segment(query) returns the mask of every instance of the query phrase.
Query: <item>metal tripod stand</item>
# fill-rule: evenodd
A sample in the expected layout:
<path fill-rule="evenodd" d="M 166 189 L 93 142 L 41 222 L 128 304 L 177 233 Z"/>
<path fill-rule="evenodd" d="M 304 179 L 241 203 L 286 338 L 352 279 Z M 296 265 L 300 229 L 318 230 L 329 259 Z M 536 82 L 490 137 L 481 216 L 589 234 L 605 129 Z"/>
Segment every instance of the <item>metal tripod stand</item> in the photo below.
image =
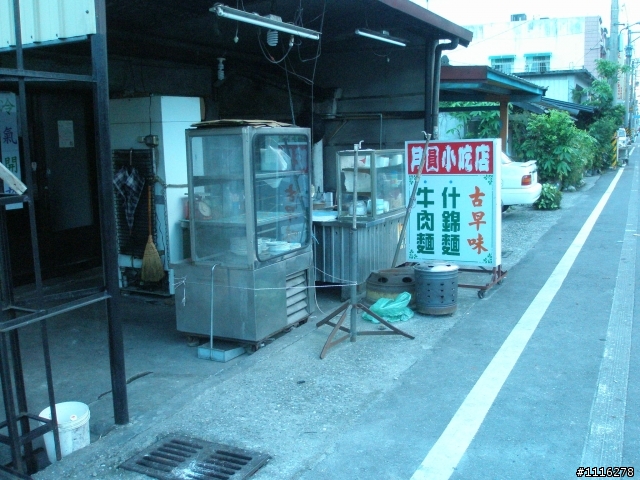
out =
<path fill-rule="evenodd" d="M 373 312 L 366 306 L 357 301 L 357 289 L 358 269 L 357 265 L 358 255 L 357 232 L 357 210 L 356 206 L 357 200 L 358 153 L 362 143 L 361 140 L 358 144 L 354 144 L 354 156 L 352 216 L 351 243 L 351 274 L 352 280 L 350 288 L 350 300 L 345 302 L 316 324 L 316 328 L 327 324 L 333 327 L 320 354 L 322 360 L 330 348 L 339 344 L 349 338 L 351 342 L 355 342 L 358 335 L 401 335 L 413 340 L 414 337 L 399 329 Z M 357 320 L 358 308 L 374 318 L 389 330 L 368 330 L 357 332 Z M 342 326 L 350 308 L 350 327 Z M 347 333 L 343 336 L 333 340 L 339 330 Z M 337 322 L 332 321 L 338 314 L 342 314 Z"/>

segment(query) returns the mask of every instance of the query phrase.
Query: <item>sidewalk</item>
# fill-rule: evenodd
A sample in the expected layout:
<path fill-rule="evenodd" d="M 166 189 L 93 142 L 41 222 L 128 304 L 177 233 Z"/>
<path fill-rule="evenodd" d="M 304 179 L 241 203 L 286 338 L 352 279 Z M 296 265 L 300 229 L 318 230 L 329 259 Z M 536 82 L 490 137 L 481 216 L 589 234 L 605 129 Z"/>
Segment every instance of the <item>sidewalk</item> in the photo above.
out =
<path fill-rule="evenodd" d="M 416 316 L 396 326 L 416 338 L 411 340 L 402 336 L 359 336 L 355 344 L 347 341 L 329 350 L 327 357 L 321 361 L 319 355 L 331 330 L 330 326 L 316 327 L 316 323 L 341 302 L 339 288 L 318 288 L 318 309 L 305 324 L 281 336 L 250 355 L 244 355 L 226 363 L 198 359 L 195 351 L 175 329 L 174 304 L 167 299 L 128 297 L 124 332 L 130 418 L 129 425 L 113 426 L 104 306 L 92 306 L 49 322 L 50 341 L 57 403 L 74 400 L 87 403 L 91 410 L 92 444 L 33 475 L 33 479 L 147 479 L 151 477 L 119 468 L 120 464 L 167 435 L 183 435 L 269 455 L 272 459 L 251 478 L 259 479 L 292 479 L 328 454 L 336 436 L 344 432 L 373 401 L 393 389 L 401 375 L 428 352 L 436 348 L 440 340 L 455 324 L 471 315 L 477 302 L 488 302 L 497 286 L 487 291 L 485 300 L 479 300 L 475 289 L 459 289 L 457 311 L 451 316 Z M 525 206 L 513 207 L 503 215 L 503 269 L 509 271 L 559 219 L 563 212 L 575 206 L 600 177 L 590 177 L 579 192 L 564 194 L 561 211 L 537 211 Z M 26 372 L 38 372 L 26 379 L 30 408 L 38 411 L 46 406 L 46 386 L 39 376 L 39 336 L 26 334 L 23 340 L 23 352 L 34 351 L 25 363 Z M 473 279 L 465 278 L 463 283 L 486 283 L 488 275 Z M 370 330 L 378 327 L 360 319 L 357 328 Z"/>

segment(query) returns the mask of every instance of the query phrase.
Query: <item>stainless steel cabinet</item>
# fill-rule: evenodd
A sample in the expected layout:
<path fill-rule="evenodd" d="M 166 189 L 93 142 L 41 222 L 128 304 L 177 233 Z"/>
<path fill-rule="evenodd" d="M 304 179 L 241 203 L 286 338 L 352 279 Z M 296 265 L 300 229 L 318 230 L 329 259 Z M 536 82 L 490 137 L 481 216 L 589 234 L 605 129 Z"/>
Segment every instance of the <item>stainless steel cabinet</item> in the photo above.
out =
<path fill-rule="evenodd" d="M 188 197 L 183 224 L 189 234 L 190 258 L 176 265 L 176 305 L 178 330 L 195 335 L 209 335 L 212 316 L 214 337 L 252 342 L 258 342 L 308 317 L 315 303 L 313 291 L 313 260 L 310 243 L 311 235 L 311 199 L 309 186 L 310 142 L 308 128 L 247 125 L 232 126 L 213 122 L 201 127 L 187 130 Z"/>

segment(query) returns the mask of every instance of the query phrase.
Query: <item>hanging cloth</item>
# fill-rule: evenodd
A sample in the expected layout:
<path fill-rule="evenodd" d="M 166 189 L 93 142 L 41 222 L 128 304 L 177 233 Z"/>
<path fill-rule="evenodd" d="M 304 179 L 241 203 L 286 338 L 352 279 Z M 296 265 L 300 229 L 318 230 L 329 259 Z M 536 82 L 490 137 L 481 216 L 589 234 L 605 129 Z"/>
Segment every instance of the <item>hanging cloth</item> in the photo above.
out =
<path fill-rule="evenodd" d="M 131 234 L 132 227 L 133 227 L 135 211 L 143 190 L 145 181 L 143 177 L 138 173 L 134 166 L 129 168 L 124 166 L 115 174 L 113 182 L 116 189 L 119 194 L 123 199 L 123 204 L 127 223 Z"/>

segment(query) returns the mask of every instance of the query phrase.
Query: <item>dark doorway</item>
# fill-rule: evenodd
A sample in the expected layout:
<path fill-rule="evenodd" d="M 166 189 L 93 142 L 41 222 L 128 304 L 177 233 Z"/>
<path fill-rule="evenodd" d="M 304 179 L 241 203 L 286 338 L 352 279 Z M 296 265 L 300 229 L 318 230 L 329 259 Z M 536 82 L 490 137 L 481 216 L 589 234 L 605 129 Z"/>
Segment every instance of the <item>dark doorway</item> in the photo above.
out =
<path fill-rule="evenodd" d="M 31 93 L 28 111 L 32 152 L 33 197 L 36 213 L 41 267 L 43 278 L 53 278 L 101 265 L 101 245 L 97 198 L 95 150 L 91 90 L 72 91 L 64 90 Z M 14 218 L 10 220 L 10 237 L 12 245 L 12 265 L 15 283 L 29 283 L 33 278 L 33 263 L 28 236 L 28 216 L 26 210 L 10 212 Z"/>

